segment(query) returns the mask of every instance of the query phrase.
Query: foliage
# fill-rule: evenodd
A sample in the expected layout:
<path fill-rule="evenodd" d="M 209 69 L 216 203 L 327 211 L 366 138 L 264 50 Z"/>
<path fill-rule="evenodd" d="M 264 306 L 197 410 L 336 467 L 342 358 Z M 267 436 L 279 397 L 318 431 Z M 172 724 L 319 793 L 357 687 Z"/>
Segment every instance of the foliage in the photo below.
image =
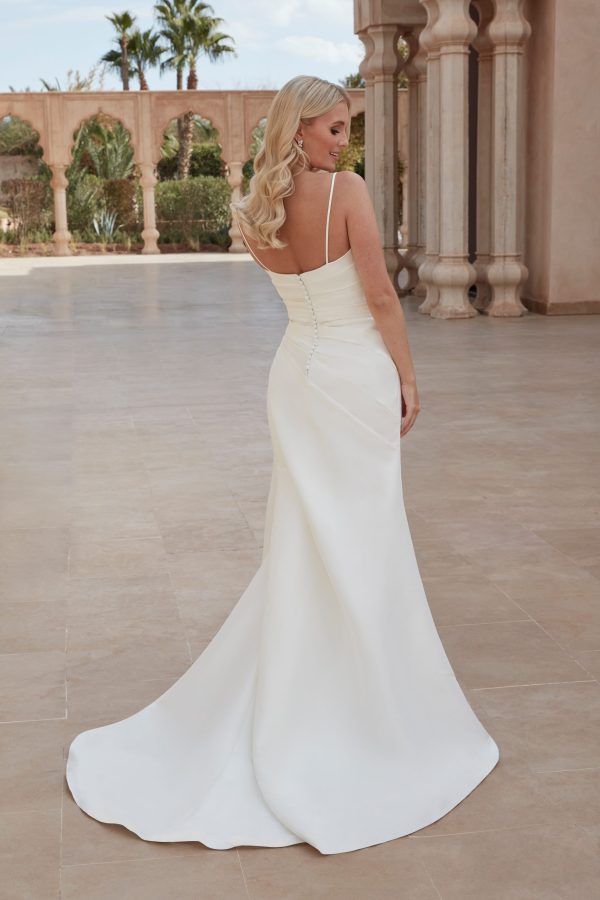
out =
<path fill-rule="evenodd" d="M 82 76 L 79 70 L 67 69 L 67 85 L 63 88 L 58 80 L 55 76 L 55 85 L 51 85 L 46 79 L 39 79 L 46 91 L 55 92 L 75 92 L 82 91 L 103 90 L 105 74 L 105 66 L 97 64 L 92 67 L 87 75 Z"/>
<path fill-rule="evenodd" d="M 190 164 L 190 177 L 197 177 L 201 175 L 209 175 L 217 177 L 225 175 L 225 164 L 221 156 L 221 147 L 217 144 L 205 144 L 193 146 Z M 157 172 L 160 182 L 177 178 L 178 162 L 176 149 L 175 154 L 164 155 L 157 165 Z"/>
<path fill-rule="evenodd" d="M 67 171 L 67 177 L 72 180 L 86 173 L 109 179 L 124 178 L 132 174 L 134 166 L 133 153 L 128 131 L 120 122 L 95 116 L 82 123 L 77 132 L 72 153 L 72 162 Z"/>
<path fill-rule="evenodd" d="M 99 212 L 93 219 L 93 228 L 97 236 L 101 242 L 105 243 L 113 239 L 117 230 L 117 213 L 103 208 Z"/>
<path fill-rule="evenodd" d="M 136 183 L 134 179 L 107 179 L 102 182 L 102 195 L 106 208 L 113 210 L 116 214 L 119 227 L 128 233 L 134 233 L 138 227 L 139 211 L 137 203 Z"/>
<path fill-rule="evenodd" d="M 121 13 L 115 13 L 104 17 L 115 27 L 116 35 L 114 39 L 117 46 L 117 50 L 111 50 L 101 58 L 101 62 L 107 63 L 109 67 L 117 69 L 120 74 L 122 82 L 123 90 L 129 90 L 129 79 L 133 73 L 131 71 L 128 53 L 130 34 L 134 24 L 136 17 L 126 10 Z"/>
<path fill-rule="evenodd" d="M 184 180 L 159 182 L 155 189 L 157 225 L 161 235 L 160 242 L 177 243 L 185 243 L 191 246 L 195 242 L 229 244 L 229 237 L 231 188 L 225 179 L 211 176 L 199 176 Z"/>
<path fill-rule="evenodd" d="M 96 176 L 85 173 L 69 181 L 67 192 L 67 213 L 69 228 L 74 237 L 78 236 L 82 238 L 90 234 L 93 228 L 93 219 L 99 210 L 102 199 L 102 181 Z"/>
<path fill-rule="evenodd" d="M 29 123 L 17 117 L 7 116 L 0 120 L 0 155 L 41 157 L 43 151 L 39 143 L 39 134 Z"/>
<path fill-rule="evenodd" d="M 5 179 L 1 184 L 1 191 L 12 214 L 16 221 L 15 233 L 19 238 L 34 230 L 48 229 L 50 223 L 51 193 L 49 182 L 45 179 L 37 176 L 30 178 Z"/>

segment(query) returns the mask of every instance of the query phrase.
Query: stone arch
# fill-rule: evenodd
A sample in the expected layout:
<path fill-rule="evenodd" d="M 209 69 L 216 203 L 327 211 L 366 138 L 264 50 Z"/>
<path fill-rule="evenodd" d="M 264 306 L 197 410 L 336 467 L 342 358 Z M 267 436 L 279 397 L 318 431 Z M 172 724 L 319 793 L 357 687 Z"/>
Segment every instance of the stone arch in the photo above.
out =
<path fill-rule="evenodd" d="M 3 106 L 0 101 L 0 121 L 8 117 L 17 118 L 21 121 L 29 125 L 38 134 L 38 143 L 42 151 L 42 158 L 46 161 L 49 149 L 46 132 L 44 128 L 43 117 L 41 117 L 41 123 L 37 121 L 37 117 L 29 112 L 24 116 L 19 110 L 19 105 L 14 106 L 10 105 Z"/>
<path fill-rule="evenodd" d="M 188 98 L 184 96 L 154 109 L 153 122 L 152 147 L 152 162 L 156 165 L 161 157 L 161 150 L 164 138 L 164 134 L 172 121 L 190 112 L 195 116 L 210 121 L 219 134 L 220 140 L 222 146 L 228 131 L 226 112 L 222 102 L 206 101 L 201 102 L 192 98 L 187 102 Z"/>
<path fill-rule="evenodd" d="M 99 103 L 97 106 L 88 104 L 83 105 L 78 114 L 73 116 L 65 115 L 64 133 L 66 141 L 65 148 L 66 153 L 65 160 L 67 164 L 71 161 L 77 135 L 82 125 L 87 121 L 99 115 L 104 115 L 121 124 L 128 134 L 133 151 L 134 163 L 140 162 L 137 121 L 135 116 L 123 115 L 120 105 Z M 116 109 L 105 109 L 108 105 Z M 128 121 L 129 117 L 133 121 Z"/>

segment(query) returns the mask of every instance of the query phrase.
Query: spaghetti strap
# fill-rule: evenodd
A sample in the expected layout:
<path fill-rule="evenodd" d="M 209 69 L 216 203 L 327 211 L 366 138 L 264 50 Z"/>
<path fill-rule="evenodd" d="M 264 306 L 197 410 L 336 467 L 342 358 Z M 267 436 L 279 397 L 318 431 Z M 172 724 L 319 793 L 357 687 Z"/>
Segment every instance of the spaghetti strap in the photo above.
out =
<path fill-rule="evenodd" d="M 259 265 L 266 271 L 270 273 L 271 271 L 265 266 L 261 262 L 256 255 L 252 250 L 244 235 L 241 225 L 239 217 L 234 207 L 235 212 L 235 216 L 240 233 L 245 244 L 248 250 L 254 258 Z M 275 274 L 274 272 L 270 274 Z"/>
<path fill-rule="evenodd" d="M 328 255 L 328 241 L 329 225 L 331 205 L 333 192 L 335 175 L 338 173 L 334 172 L 332 175 L 329 196 L 329 200 L 328 204 L 326 225 L 325 244 L 325 248 L 326 266 L 329 262 Z"/>

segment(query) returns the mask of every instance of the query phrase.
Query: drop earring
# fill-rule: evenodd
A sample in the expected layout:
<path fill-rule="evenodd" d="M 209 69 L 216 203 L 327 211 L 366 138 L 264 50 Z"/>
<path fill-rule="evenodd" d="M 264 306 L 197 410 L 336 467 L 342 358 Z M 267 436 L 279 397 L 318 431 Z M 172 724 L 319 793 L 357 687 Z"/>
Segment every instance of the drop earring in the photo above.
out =
<path fill-rule="evenodd" d="M 297 140 L 297 143 L 300 149 L 304 148 L 303 147 L 303 140 L 302 138 Z"/>

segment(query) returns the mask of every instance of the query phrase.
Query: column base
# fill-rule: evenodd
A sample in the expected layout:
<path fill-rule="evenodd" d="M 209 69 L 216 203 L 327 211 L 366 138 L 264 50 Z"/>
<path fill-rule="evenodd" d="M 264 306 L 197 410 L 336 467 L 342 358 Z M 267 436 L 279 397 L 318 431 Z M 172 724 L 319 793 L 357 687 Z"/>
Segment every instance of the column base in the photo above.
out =
<path fill-rule="evenodd" d="M 468 318 L 478 316 L 477 310 L 471 305 L 466 291 L 470 285 L 475 282 L 476 274 L 475 268 L 465 258 L 442 258 L 433 268 L 431 279 L 433 283 L 439 290 L 439 303 L 430 311 L 430 315 L 435 318 Z"/>
<path fill-rule="evenodd" d="M 52 238 L 54 246 L 54 255 L 59 256 L 72 256 L 72 251 L 70 245 L 72 237 L 69 231 L 62 231 L 60 232 L 55 232 Z"/>
<path fill-rule="evenodd" d="M 142 236 L 144 243 L 141 253 L 144 255 L 147 254 L 160 254 L 161 252 L 158 246 L 157 242 L 159 235 L 159 231 L 154 228 L 149 229 L 144 229 L 142 232 Z"/>

